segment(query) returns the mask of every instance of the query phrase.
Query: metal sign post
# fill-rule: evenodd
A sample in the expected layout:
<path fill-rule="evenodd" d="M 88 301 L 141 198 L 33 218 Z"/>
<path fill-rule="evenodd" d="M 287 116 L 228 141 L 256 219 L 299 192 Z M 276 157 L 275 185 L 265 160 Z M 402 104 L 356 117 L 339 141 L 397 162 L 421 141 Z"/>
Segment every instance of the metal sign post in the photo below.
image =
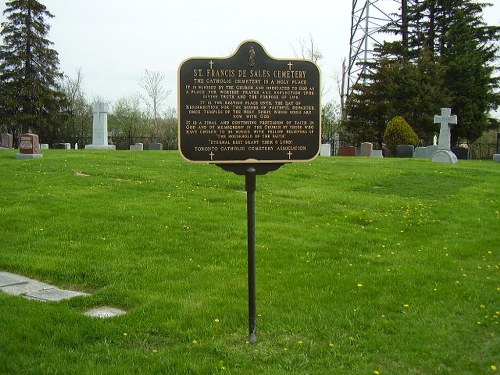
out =
<path fill-rule="evenodd" d="M 249 339 L 250 343 L 256 343 L 256 290 L 255 267 L 255 202 L 256 180 L 256 171 L 254 167 L 250 167 L 246 169 L 245 180 L 245 186 L 247 194 L 247 232 L 248 254 L 248 298 L 249 320 Z"/>

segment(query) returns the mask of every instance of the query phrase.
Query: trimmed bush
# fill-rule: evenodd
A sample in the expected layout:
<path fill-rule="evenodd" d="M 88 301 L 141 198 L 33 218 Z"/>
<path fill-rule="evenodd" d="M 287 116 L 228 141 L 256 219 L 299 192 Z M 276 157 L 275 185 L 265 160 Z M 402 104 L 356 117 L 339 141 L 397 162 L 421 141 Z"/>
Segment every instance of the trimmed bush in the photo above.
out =
<path fill-rule="evenodd" d="M 409 145 L 418 146 L 419 142 L 418 136 L 411 127 L 402 116 L 397 116 L 388 122 L 383 138 L 384 142 L 391 151 L 395 154 L 397 145 Z"/>

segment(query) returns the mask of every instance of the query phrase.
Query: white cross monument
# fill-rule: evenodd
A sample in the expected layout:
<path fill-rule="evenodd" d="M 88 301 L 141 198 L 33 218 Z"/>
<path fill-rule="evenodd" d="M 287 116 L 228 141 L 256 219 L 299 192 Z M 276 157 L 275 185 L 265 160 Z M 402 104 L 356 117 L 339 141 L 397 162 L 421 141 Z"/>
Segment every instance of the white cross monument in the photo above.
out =
<path fill-rule="evenodd" d="M 432 162 L 451 163 L 453 164 L 458 162 L 456 155 L 451 151 L 450 146 L 450 124 L 457 124 L 457 115 L 451 115 L 451 108 L 441 108 L 441 115 L 434 115 L 434 123 L 441 123 L 438 145 L 438 150 L 433 154 L 432 158 Z"/>
<path fill-rule="evenodd" d="M 98 102 L 93 104 L 93 136 L 92 145 L 86 145 L 84 149 L 115 150 L 116 146 L 108 144 L 108 131 L 107 122 L 108 106 L 106 103 Z"/>

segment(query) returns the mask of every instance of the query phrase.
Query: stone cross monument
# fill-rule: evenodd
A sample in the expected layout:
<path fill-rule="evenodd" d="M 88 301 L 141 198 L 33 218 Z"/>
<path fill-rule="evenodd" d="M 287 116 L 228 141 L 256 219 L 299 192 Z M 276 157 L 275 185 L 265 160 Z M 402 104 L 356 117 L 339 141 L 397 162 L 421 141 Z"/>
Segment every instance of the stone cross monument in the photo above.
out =
<path fill-rule="evenodd" d="M 112 145 L 108 145 L 108 129 L 107 124 L 108 104 L 100 102 L 93 103 L 93 138 L 92 145 L 86 145 L 84 149 L 94 149 L 107 150 L 116 149 L 116 146 Z"/>
<path fill-rule="evenodd" d="M 453 164 L 458 162 L 456 155 L 451 151 L 450 144 L 450 124 L 457 124 L 457 115 L 451 115 L 451 108 L 441 108 L 441 115 L 434 115 L 434 123 L 441 123 L 438 145 L 438 150 L 433 154 L 432 158 L 432 162 L 452 163 Z"/>

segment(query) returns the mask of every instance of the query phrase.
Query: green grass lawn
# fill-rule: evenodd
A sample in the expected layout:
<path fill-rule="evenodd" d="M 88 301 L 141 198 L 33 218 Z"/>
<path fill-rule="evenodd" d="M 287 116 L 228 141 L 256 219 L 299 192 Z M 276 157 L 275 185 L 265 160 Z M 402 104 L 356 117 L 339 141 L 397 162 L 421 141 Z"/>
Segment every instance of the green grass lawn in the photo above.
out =
<path fill-rule="evenodd" d="M 500 164 L 489 161 L 462 161 L 453 166 L 415 159 L 320 158 L 313 162 L 288 165 L 265 176 L 258 176 L 256 198 L 257 344 L 248 344 L 246 209 L 243 178 L 211 165 L 188 164 L 175 152 L 153 152 L 44 150 L 42 160 L 15 160 L 16 150 L 0 152 L 0 270 L 17 273 L 68 289 L 89 292 L 91 296 L 55 303 L 43 303 L 0 293 L 0 374 L 449 374 L 495 374 L 500 370 L 500 276 Z M 84 317 L 85 310 L 104 305 L 127 309 L 127 315 L 110 319 Z"/>

